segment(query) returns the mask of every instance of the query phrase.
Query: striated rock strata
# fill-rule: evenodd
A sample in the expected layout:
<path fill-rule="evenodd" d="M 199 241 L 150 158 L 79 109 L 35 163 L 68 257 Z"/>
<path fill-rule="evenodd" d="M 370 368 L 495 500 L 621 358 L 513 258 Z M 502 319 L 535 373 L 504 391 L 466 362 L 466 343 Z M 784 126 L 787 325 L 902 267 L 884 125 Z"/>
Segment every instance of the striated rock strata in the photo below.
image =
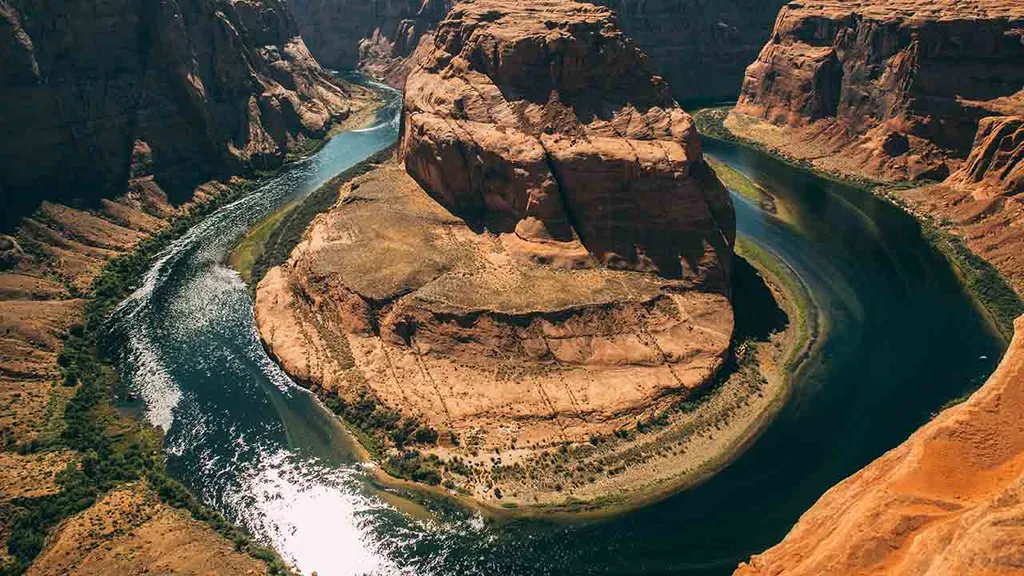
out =
<path fill-rule="evenodd" d="M 290 5 L 300 31 L 311 52 L 323 65 L 336 69 L 360 69 L 401 88 L 409 71 L 409 59 L 422 37 L 432 32 L 454 4 L 455 0 L 293 0 Z"/>
<path fill-rule="evenodd" d="M 1024 354 L 1024 317 L 1017 321 L 1016 336 L 1002 362 L 986 384 L 965 403 L 946 410 L 914 434 L 907 441 L 827 492 L 799 521 L 782 542 L 738 568 L 737 575 L 898 574 L 1019 574 L 1024 566 L 1024 528 L 1019 520 L 1024 513 Z"/>
<path fill-rule="evenodd" d="M 308 138 L 324 136 L 330 123 L 349 114 L 351 93 L 331 80 L 310 55 L 283 3 L 278 0 L 219 0 L 140 2 L 121 1 L 60 3 L 59 8 L 36 0 L 1 0 L 0 5 L 0 53 L 5 54 L 0 74 L 0 131 L 6 136 L 0 144 L 0 199 L 4 207 L 4 228 L 10 230 L 43 199 L 66 203 L 83 200 L 94 205 L 99 198 L 112 198 L 124 193 L 133 170 L 133 152 L 144 148 L 157 183 L 177 202 L 188 198 L 195 186 L 215 176 L 233 173 L 244 167 L 268 168 L 283 162 L 287 152 Z"/>
<path fill-rule="evenodd" d="M 785 0 L 732 0 L 728 2 L 709 0 L 662 0 L 658 1 L 602 0 L 597 2 L 613 9 L 624 32 L 630 35 L 650 57 L 653 69 L 669 81 L 677 98 L 684 100 L 730 100 L 735 98 L 746 66 L 754 59 L 769 34 L 778 11 Z M 408 60 L 421 38 L 433 31 L 455 2 L 450 0 L 296 0 L 291 5 L 303 37 L 318 60 L 325 65 L 340 69 L 359 68 L 400 86 L 409 70 Z"/>
<path fill-rule="evenodd" d="M 649 72 L 645 56 L 614 25 L 610 10 L 572 2 L 537 1 L 521 7 L 468 4 L 458 6 L 440 26 L 431 45 L 422 46 L 417 63 L 407 81 L 400 151 L 409 174 L 443 205 L 473 226 L 483 226 L 500 234 L 508 250 L 538 262 L 573 267 L 603 266 L 652 272 L 726 289 L 735 224 L 729 196 L 702 158 L 699 138 L 690 117 L 675 104 L 668 84 Z"/>
<path fill-rule="evenodd" d="M 726 360 L 733 326 L 727 279 L 735 231 L 730 198 L 701 156 L 699 139 L 688 116 L 672 101 L 667 84 L 649 72 L 643 54 L 616 29 L 609 10 L 582 3 L 488 0 L 458 5 L 440 25 L 432 43 L 421 45 L 408 83 L 399 158 L 341 188 L 339 203 L 315 220 L 285 265 L 270 270 L 256 292 L 256 319 L 263 341 L 289 374 L 310 386 L 334 409 L 381 441 L 388 470 L 420 481 L 438 483 L 479 500 L 531 505 L 639 492 L 683 475 L 683 470 L 652 467 L 644 478 L 604 470 L 599 458 L 585 459 L 616 432 L 655 418 L 666 425 L 668 408 L 709 382 Z M 579 455 L 579 470 L 555 468 L 547 449 Z M 634 454 L 632 463 L 652 459 Z"/>
<path fill-rule="evenodd" d="M 966 161 L 944 182 L 934 186 L 894 191 L 896 195 L 915 211 L 941 222 L 960 237 L 971 250 L 995 266 L 1019 294 L 1024 295 L 1024 101 L 1017 116 L 994 116 L 981 119 L 973 148 Z"/>
<path fill-rule="evenodd" d="M 1020 96 L 1014 97 L 1024 87 L 1024 5 L 1009 0 L 973 0 L 967 3 L 951 0 L 863 0 L 851 1 L 815 0 L 790 3 L 780 11 L 772 36 L 746 74 L 735 113 L 787 128 L 783 133 L 746 126 L 746 133 L 794 156 L 815 161 L 822 167 L 887 180 L 945 179 L 969 155 L 981 118 L 1019 111 Z M 733 118 L 733 129 L 744 134 L 743 118 Z"/>

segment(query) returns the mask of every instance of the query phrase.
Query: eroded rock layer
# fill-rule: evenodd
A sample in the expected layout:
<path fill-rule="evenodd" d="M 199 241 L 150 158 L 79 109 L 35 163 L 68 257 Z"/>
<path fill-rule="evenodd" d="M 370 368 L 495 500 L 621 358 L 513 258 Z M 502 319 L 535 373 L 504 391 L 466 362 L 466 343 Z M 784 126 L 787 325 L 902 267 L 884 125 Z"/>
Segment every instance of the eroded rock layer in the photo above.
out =
<path fill-rule="evenodd" d="M 960 237 L 972 251 L 996 267 L 1018 293 L 1024 295 L 1024 189 L 1024 115 L 988 117 L 981 120 L 973 148 L 966 161 L 945 181 L 938 185 L 891 192 L 917 213 L 943 223 Z M 1024 102 L 1019 111 L 1024 114 Z"/>
<path fill-rule="evenodd" d="M 735 99 L 741 85 L 745 68 L 754 60 L 770 33 L 778 11 L 786 2 L 782 0 L 602 0 L 596 3 L 613 8 L 623 30 L 647 53 L 656 72 L 665 77 L 672 87 L 674 95 L 681 101 L 731 101 Z"/>
<path fill-rule="evenodd" d="M 488 0 L 458 5 L 440 25 L 431 43 L 421 44 L 407 87 L 400 157 L 342 187 L 337 205 L 314 221 L 286 264 L 271 270 L 256 289 L 256 321 L 264 342 L 288 373 L 314 390 L 329 406 L 380 444 L 378 456 L 392 474 L 446 487 L 482 501 L 562 505 L 568 496 L 588 501 L 612 494 L 629 495 L 681 479 L 690 463 L 658 467 L 655 456 L 636 456 L 635 444 L 601 444 L 619 431 L 653 419 L 669 427 L 668 409 L 711 381 L 728 356 L 733 323 L 727 283 L 735 229 L 730 198 L 701 156 L 699 141 L 688 116 L 674 103 L 664 82 L 649 72 L 642 54 L 616 29 L 609 10 L 582 3 Z M 547 459 L 552 448 L 579 453 L 580 464 L 571 472 Z M 645 472 L 603 469 L 620 458 Z M 668 443 L 651 443 L 642 452 L 663 453 Z"/>
<path fill-rule="evenodd" d="M 401 88 L 408 72 L 408 61 L 423 36 L 429 34 L 444 17 L 455 0 L 293 0 L 290 4 L 303 38 L 316 58 L 325 66 L 340 70 L 358 68 Z"/>
<path fill-rule="evenodd" d="M 1016 336 L 999 367 L 986 384 L 965 403 L 946 410 L 896 448 L 827 492 L 799 521 L 782 542 L 738 568 L 738 575 L 899 574 L 1019 574 L 1024 566 L 1024 527 L 1019 520 L 1024 513 L 1024 374 L 1024 317 L 1017 321 Z"/>
<path fill-rule="evenodd" d="M 512 252 L 539 262 L 579 268 L 598 264 L 616 268 L 648 271 L 726 290 L 735 223 L 729 195 L 702 158 L 699 137 L 689 116 L 677 106 L 665 81 L 650 73 L 644 54 L 616 28 L 610 10 L 582 3 L 539 1 L 530 3 L 492 2 L 459 4 L 440 25 L 432 43 L 422 46 L 407 82 L 400 152 L 409 173 L 439 202 L 471 224 L 497 232 Z"/>
<path fill-rule="evenodd" d="M 201 0 L 196 2 L 72 1 L 53 5 L 35 0 L 1 0 L 0 5 L 0 52 L 5 54 L 0 72 L 0 134 L 0 198 L 4 207 L 4 227 L 9 230 L 44 199 L 66 203 L 79 198 L 90 202 L 123 194 L 133 170 L 133 151 L 144 149 L 156 181 L 177 202 L 188 198 L 195 186 L 214 176 L 232 173 L 246 166 L 265 168 L 281 163 L 289 150 L 306 138 L 322 136 L 331 122 L 349 113 L 349 93 L 331 81 L 309 54 L 285 6 L 277 0 Z"/>
<path fill-rule="evenodd" d="M 770 32 L 777 13 L 785 0 L 683 0 L 640 1 L 632 0 L 603 0 L 595 2 L 613 9 L 624 32 L 631 36 L 650 57 L 654 69 L 668 80 L 679 100 L 730 100 L 735 98 L 746 67 L 756 56 Z M 341 69 L 358 67 L 398 85 L 403 84 L 408 70 L 407 61 L 421 37 L 433 31 L 455 2 L 451 0 L 297 0 L 291 3 L 303 37 L 314 55 L 324 65 Z"/>
<path fill-rule="evenodd" d="M 765 143 L 804 159 L 833 157 L 825 167 L 882 179 L 945 179 L 969 155 L 981 118 L 1020 111 L 1020 92 L 1024 83 L 1024 4 L 1006 0 L 940 0 L 848 1 L 816 0 L 789 4 L 781 10 L 772 36 L 746 74 L 736 112 L 791 129 L 773 139 L 769 131 L 760 134 Z"/>

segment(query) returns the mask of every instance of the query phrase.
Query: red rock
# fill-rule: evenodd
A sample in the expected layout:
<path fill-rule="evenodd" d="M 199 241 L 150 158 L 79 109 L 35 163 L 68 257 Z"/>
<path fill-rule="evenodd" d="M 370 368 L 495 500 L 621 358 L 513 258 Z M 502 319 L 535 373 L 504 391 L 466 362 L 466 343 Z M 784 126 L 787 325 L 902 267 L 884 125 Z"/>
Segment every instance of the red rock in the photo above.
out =
<path fill-rule="evenodd" d="M 510 251 L 533 261 L 573 267 L 601 266 L 654 272 L 726 290 L 735 225 L 729 196 L 702 158 L 698 135 L 689 116 L 677 106 L 665 81 L 650 72 L 644 54 L 615 27 L 611 11 L 583 3 L 490 1 L 458 5 L 440 25 L 432 43 L 422 45 L 406 86 L 401 155 L 410 174 L 443 205 L 472 224 L 501 234 Z"/>
<path fill-rule="evenodd" d="M 848 1 L 817 0 L 786 5 L 779 14 L 772 36 L 746 74 L 736 111 L 777 125 L 800 129 L 791 136 L 803 142 L 805 150 L 794 154 L 807 158 L 834 154 L 849 160 L 848 171 L 883 179 L 942 179 L 952 173 L 969 152 L 981 117 L 1002 114 L 1006 99 L 1021 90 L 1024 80 L 1024 4 L 1010 0 L 979 0 L 967 3 L 950 0 L 866 0 Z"/>
<path fill-rule="evenodd" d="M 1024 361 L 1024 317 L 1016 322 L 1016 337 L 995 373 L 967 402 L 946 410 L 900 445 L 827 492 L 799 521 L 782 542 L 737 568 L 736 575 L 903 574 L 1020 574 L 1024 547 L 1024 526 L 1019 520 L 1024 511 Z"/>
<path fill-rule="evenodd" d="M 344 87 L 336 85 L 309 54 L 284 4 L 277 0 L 216 0 L 141 2 L 122 0 L 62 3 L 58 6 L 33 0 L 0 2 L 0 51 L 7 55 L 0 73 L 0 134 L 0 196 L 8 229 L 44 199 L 67 202 L 76 199 L 114 198 L 124 193 L 133 171 L 149 172 L 174 200 L 188 199 L 197 183 L 250 166 L 267 168 L 281 163 L 290 149 L 306 138 L 323 136 L 328 123 L 349 113 L 350 96 Z"/>

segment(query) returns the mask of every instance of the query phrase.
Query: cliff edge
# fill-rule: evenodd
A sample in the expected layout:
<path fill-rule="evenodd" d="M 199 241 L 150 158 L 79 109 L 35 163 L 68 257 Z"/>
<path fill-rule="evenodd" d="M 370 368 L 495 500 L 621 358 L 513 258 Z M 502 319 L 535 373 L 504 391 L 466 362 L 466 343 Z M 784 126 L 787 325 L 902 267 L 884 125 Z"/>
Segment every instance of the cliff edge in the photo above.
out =
<path fill-rule="evenodd" d="M 579 2 L 488 0 L 457 5 L 417 52 L 407 86 L 399 156 L 341 187 L 339 203 L 312 223 L 287 263 L 270 271 L 256 290 L 256 321 L 265 344 L 289 374 L 310 387 L 352 426 L 388 472 L 503 507 L 589 503 L 652 489 L 687 472 L 679 460 L 665 463 L 680 440 L 626 453 L 639 422 L 671 427 L 671 407 L 711 381 L 728 358 L 733 325 L 728 276 L 736 225 L 729 196 L 701 155 L 699 138 L 689 117 L 676 105 L 664 81 L 650 73 L 644 55 L 617 29 L 610 10 Z"/>
<path fill-rule="evenodd" d="M 962 404 L 946 409 L 899 446 L 825 493 L 804 515 L 781 543 L 740 566 L 736 575 L 897 574 L 1018 574 L 1024 563 L 1024 529 L 1019 520 L 1024 510 L 1024 376 L 1024 316 L 1016 321 L 1016 335 L 1001 363 L 985 385 Z"/>

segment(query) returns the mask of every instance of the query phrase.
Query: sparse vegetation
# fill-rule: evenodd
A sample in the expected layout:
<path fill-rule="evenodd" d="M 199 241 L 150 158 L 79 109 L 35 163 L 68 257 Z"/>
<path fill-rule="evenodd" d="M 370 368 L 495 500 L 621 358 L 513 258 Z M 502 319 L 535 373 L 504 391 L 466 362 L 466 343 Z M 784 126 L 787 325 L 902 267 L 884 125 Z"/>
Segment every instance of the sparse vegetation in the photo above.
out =
<path fill-rule="evenodd" d="M 954 236 L 933 225 L 924 225 L 924 237 L 942 253 L 953 266 L 954 270 L 964 286 L 977 300 L 1001 335 L 1007 342 L 1013 337 L 1014 329 L 1013 325 L 1014 319 L 1024 314 L 1024 302 L 1000 274 L 996 268 L 970 250 L 959 237 Z"/>
<path fill-rule="evenodd" d="M 314 218 L 337 203 L 339 189 L 346 182 L 368 172 L 394 155 L 394 145 L 375 154 L 336 176 L 312 193 L 298 205 L 291 205 L 276 212 L 252 229 L 243 239 L 231 256 L 232 264 L 237 263 L 237 268 L 247 282 L 251 293 L 269 269 L 285 262 Z"/>
<path fill-rule="evenodd" d="M 236 548 L 268 563 L 272 574 L 287 573 L 285 565 L 273 552 L 257 545 L 242 531 L 196 501 L 185 488 L 165 473 L 158 431 L 143 423 L 122 416 L 112 405 L 120 379 L 109 358 L 97 343 L 104 321 L 117 304 L 138 287 L 156 255 L 171 242 L 208 214 L 237 198 L 252 186 L 247 182 L 231 187 L 229 191 L 176 219 L 168 228 L 138 244 L 134 251 L 110 261 L 94 281 L 85 311 L 84 323 L 72 327 L 65 336 L 63 351 L 58 355 L 58 364 L 65 373 L 63 385 L 77 387 L 63 411 L 63 429 L 61 433 L 18 447 L 25 453 L 56 449 L 72 449 L 81 455 L 81 463 L 71 463 L 56 476 L 57 493 L 40 497 L 15 499 L 12 504 L 14 510 L 9 529 L 8 551 L 13 561 L 0 568 L 0 576 L 22 574 L 42 550 L 48 535 L 59 523 L 91 506 L 105 493 L 124 483 L 145 479 L 163 501 L 169 505 L 184 509 L 236 544 Z"/>

